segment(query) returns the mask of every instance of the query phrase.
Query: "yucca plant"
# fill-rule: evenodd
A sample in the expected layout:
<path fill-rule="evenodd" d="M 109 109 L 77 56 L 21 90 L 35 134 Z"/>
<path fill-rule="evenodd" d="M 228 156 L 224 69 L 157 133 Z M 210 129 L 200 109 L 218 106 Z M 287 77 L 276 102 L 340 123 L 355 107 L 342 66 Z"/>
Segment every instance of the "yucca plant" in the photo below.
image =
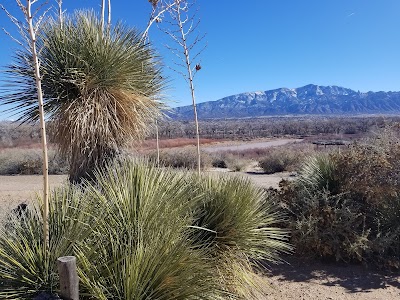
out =
<path fill-rule="evenodd" d="M 330 154 L 317 154 L 319 155 L 312 156 L 305 160 L 305 161 L 301 167 L 300 173 L 299 182 L 306 187 L 313 189 L 320 190 L 324 189 L 334 194 L 338 193 L 340 188 L 336 173 L 337 169 L 336 163 Z"/>
<path fill-rule="evenodd" d="M 31 299 L 41 292 L 51 292 L 58 289 L 58 277 L 56 261 L 59 256 L 73 255 L 73 249 L 76 243 L 88 239 L 91 235 L 96 226 L 96 220 L 87 212 L 95 209 L 88 199 L 84 199 L 82 192 L 76 189 L 67 187 L 53 192 L 50 198 L 49 225 L 49 245 L 48 250 L 43 243 L 43 207 L 42 198 L 38 197 L 38 204 L 29 208 L 27 212 L 19 216 L 11 215 L 6 225 L 0 227 L 0 299 Z"/>
<path fill-rule="evenodd" d="M 138 31 L 124 25 L 120 22 L 105 31 L 99 19 L 92 11 L 79 11 L 72 15 L 65 15 L 62 22 L 53 20 L 48 21 L 43 27 L 38 39 L 40 67 L 44 97 L 44 109 L 53 129 L 54 140 L 59 146 L 61 152 L 70 162 L 70 181 L 78 182 L 85 177 L 90 178 L 95 167 L 101 167 L 108 158 L 113 159 L 131 138 L 139 139 L 144 136 L 163 106 L 160 101 L 160 93 L 164 85 L 160 61 L 148 44 L 144 44 Z M 13 92 L 2 95 L 2 103 L 14 105 L 11 110 L 20 115 L 19 120 L 23 122 L 33 122 L 39 119 L 35 100 L 36 91 L 34 87 L 35 78 L 29 52 L 23 50 L 16 53 L 15 63 L 8 67 L 8 90 Z"/>
<path fill-rule="evenodd" d="M 192 183 L 196 183 L 201 192 L 205 196 L 195 212 L 195 228 L 202 228 L 193 232 L 192 237 L 193 243 L 202 249 L 206 248 L 216 267 L 216 273 L 219 277 L 222 288 L 231 292 L 235 295 L 247 299 L 256 299 L 252 292 L 260 288 L 257 284 L 251 268 L 260 266 L 259 262 L 280 262 L 279 253 L 289 253 L 292 249 L 288 242 L 288 231 L 278 227 L 284 223 L 285 217 L 281 212 L 276 204 L 268 200 L 265 193 L 262 189 L 255 186 L 248 179 L 230 176 L 221 176 L 216 178 L 212 177 L 190 178 Z"/>
<path fill-rule="evenodd" d="M 86 189 L 89 197 L 95 198 L 107 216 L 99 226 L 99 236 L 94 239 L 92 243 L 83 243 L 78 249 L 77 255 L 80 262 L 79 273 L 87 294 L 99 299 L 209 299 L 214 299 L 220 292 L 213 273 L 214 268 L 203 249 L 196 249 L 190 242 L 190 227 L 193 222 L 192 212 L 199 198 L 198 194 L 189 200 L 193 188 L 184 180 L 185 174 L 165 169 L 159 169 L 149 163 L 126 160 L 109 165 L 95 176 L 95 184 L 87 184 Z"/>

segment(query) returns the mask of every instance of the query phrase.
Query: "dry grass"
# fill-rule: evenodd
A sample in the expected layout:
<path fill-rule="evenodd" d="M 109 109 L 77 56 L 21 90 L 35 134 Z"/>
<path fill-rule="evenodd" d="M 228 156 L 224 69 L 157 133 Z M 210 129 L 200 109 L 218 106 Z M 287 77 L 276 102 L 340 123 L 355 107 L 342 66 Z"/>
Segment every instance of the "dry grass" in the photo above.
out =
<path fill-rule="evenodd" d="M 0 149 L 0 175 L 29 175 L 42 174 L 42 151 L 40 147 L 32 147 L 20 148 L 16 148 Z M 66 162 L 60 158 L 55 149 L 51 147 L 48 152 L 49 162 L 49 174 L 65 174 L 69 171 Z"/>

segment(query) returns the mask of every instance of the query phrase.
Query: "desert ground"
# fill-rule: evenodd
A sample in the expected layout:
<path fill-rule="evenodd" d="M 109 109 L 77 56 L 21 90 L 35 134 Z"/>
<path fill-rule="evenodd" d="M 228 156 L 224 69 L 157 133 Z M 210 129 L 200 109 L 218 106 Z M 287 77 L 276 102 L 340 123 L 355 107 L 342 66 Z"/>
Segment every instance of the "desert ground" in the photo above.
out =
<path fill-rule="evenodd" d="M 288 263 L 280 265 L 272 265 L 268 267 L 270 271 L 266 272 L 263 276 L 266 294 L 264 299 L 273 300 L 283 299 L 302 300 L 322 300 L 326 299 L 335 300 L 346 300 L 350 299 L 361 300 L 391 300 L 400 299 L 400 277 L 396 274 L 373 271 L 362 266 L 354 265 L 347 266 L 343 264 L 333 263 L 324 263 L 312 260 L 290 256 L 285 258 Z M 40 193 L 42 176 L 0 176 L 0 220 L 4 220 L 7 213 L 21 202 L 30 203 L 35 199 L 37 193 Z M 251 172 L 243 174 L 264 187 L 276 187 L 280 180 L 288 177 L 289 173 L 279 173 L 271 175 L 258 174 Z M 50 187 L 55 188 L 63 184 L 68 179 L 63 175 L 50 175 Z"/>

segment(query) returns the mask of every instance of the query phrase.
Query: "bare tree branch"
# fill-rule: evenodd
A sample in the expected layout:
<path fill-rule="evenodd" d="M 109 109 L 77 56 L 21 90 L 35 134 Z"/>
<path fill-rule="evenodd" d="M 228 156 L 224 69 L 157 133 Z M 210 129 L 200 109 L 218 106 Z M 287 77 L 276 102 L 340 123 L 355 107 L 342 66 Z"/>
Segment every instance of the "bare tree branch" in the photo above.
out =
<path fill-rule="evenodd" d="M 151 13 L 147 26 L 142 35 L 142 40 L 146 39 L 148 37 L 148 33 L 152 25 L 156 22 L 156 23 L 161 22 L 161 18 L 164 14 L 164 13 L 168 11 L 173 7 L 175 6 L 177 1 L 175 0 L 176 1 L 170 1 L 172 2 L 166 4 L 162 1 L 158 1 L 155 3 L 156 5 L 153 4 L 152 12 Z M 179 3 L 181 1 L 179 0 L 178 0 Z"/>
<path fill-rule="evenodd" d="M 198 173 L 200 174 L 201 170 L 200 143 L 199 126 L 198 121 L 195 92 L 194 76 L 201 68 L 200 63 L 194 63 L 194 61 L 203 51 L 205 47 L 204 46 L 201 50 L 194 54 L 193 58 L 190 57 L 192 52 L 199 43 L 203 40 L 204 36 L 196 35 L 193 40 L 189 41 L 189 36 L 192 35 L 199 25 L 200 20 L 195 21 L 195 14 L 190 14 L 190 8 L 194 5 L 185 0 L 175 0 L 175 5 L 170 8 L 169 11 L 170 20 L 167 21 L 171 28 L 165 29 L 162 31 L 169 36 L 175 44 L 177 44 L 181 50 L 167 45 L 165 46 L 181 61 L 179 62 L 174 61 L 174 65 L 178 67 L 177 69 L 170 67 L 168 67 L 181 75 L 188 82 L 191 94 L 194 118 L 196 128 Z"/>

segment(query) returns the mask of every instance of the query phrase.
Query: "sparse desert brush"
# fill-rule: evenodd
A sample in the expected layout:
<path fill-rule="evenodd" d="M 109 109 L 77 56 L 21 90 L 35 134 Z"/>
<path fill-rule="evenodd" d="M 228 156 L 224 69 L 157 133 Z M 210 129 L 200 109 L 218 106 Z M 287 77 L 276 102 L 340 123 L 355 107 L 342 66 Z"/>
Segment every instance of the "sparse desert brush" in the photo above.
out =
<path fill-rule="evenodd" d="M 331 194 L 327 189 L 317 189 L 310 186 L 306 186 L 301 183 L 297 184 L 286 183 L 280 192 L 279 198 L 284 207 L 289 211 L 291 221 L 290 227 L 292 231 L 291 240 L 296 249 L 297 254 L 344 261 L 348 262 L 353 261 L 365 261 L 366 251 L 370 246 L 370 238 L 371 230 L 363 227 L 365 224 L 366 218 L 362 211 L 362 207 L 357 203 L 353 201 L 349 195 L 343 194 Z"/>
<path fill-rule="evenodd" d="M 187 147 L 182 149 L 174 149 L 162 150 L 160 153 L 160 163 L 162 166 L 175 168 L 192 169 L 197 169 L 197 154 L 195 148 L 191 147 Z M 201 155 L 201 168 L 204 169 L 211 167 L 212 163 L 212 159 L 210 155 L 202 150 Z M 147 156 L 150 160 L 155 162 L 157 156 L 156 152 L 152 152 Z"/>
<path fill-rule="evenodd" d="M 40 149 L 28 148 L 10 148 L 8 149 L 4 149 L 0 151 L 0 175 L 29 175 L 42 174 L 42 152 Z M 66 174 L 68 171 L 68 167 L 66 162 L 58 155 L 56 150 L 50 148 L 48 152 L 49 162 L 49 174 Z"/>
<path fill-rule="evenodd" d="M 400 268 L 400 224 L 399 220 L 400 198 L 400 143 L 395 133 L 386 130 L 379 135 L 353 144 L 348 150 L 309 158 L 300 171 L 299 179 L 292 183 L 287 183 L 283 185 L 281 190 L 276 192 L 278 199 L 284 203 L 291 215 L 292 241 L 299 252 L 312 253 L 319 257 L 332 258 L 345 261 L 359 261 L 381 267 Z"/>
<path fill-rule="evenodd" d="M 19 124 L 12 122 L 4 121 L 0 121 L 0 148 L 21 147 L 25 147 L 29 146 L 33 144 L 40 144 L 40 128 L 37 123 L 32 125 L 24 124 Z"/>
<path fill-rule="evenodd" d="M 400 140 L 395 132 L 386 129 L 374 136 L 351 145 L 348 151 L 335 154 L 333 158 L 336 162 L 339 171 L 337 175 L 339 181 L 341 182 L 342 190 L 350 192 L 358 197 L 363 201 L 367 201 L 379 205 L 388 198 L 398 197 L 400 189 Z"/>
<path fill-rule="evenodd" d="M 292 171 L 296 169 L 301 162 L 305 155 L 304 153 L 286 148 L 280 147 L 272 148 L 264 157 L 259 160 L 259 165 L 265 173 L 270 174 L 278 172 L 288 171 Z"/>
<path fill-rule="evenodd" d="M 190 138 L 171 138 L 167 139 L 160 139 L 159 142 L 159 146 L 161 149 L 164 148 L 178 148 L 188 146 L 195 146 L 197 142 L 196 139 Z M 139 148 L 143 150 L 148 150 L 157 148 L 156 147 L 156 140 L 154 139 L 147 139 L 140 143 Z M 219 140 L 201 138 L 200 141 L 201 145 L 213 143 L 218 141 Z"/>
<path fill-rule="evenodd" d="M 232 171 L 236 172 L 245 171 L 247 167 L 251 164 L 251 160 L 249 159 L 243 158 L 243 157 L 239 155 L 235 155 L 233 152 L 229 151 L 230 152 L 224 152 L 210 153 L 209 155 L 211 156 L 212 160 L 212 166 L 215 167 L 223 168 L 227 168 Z"/>

